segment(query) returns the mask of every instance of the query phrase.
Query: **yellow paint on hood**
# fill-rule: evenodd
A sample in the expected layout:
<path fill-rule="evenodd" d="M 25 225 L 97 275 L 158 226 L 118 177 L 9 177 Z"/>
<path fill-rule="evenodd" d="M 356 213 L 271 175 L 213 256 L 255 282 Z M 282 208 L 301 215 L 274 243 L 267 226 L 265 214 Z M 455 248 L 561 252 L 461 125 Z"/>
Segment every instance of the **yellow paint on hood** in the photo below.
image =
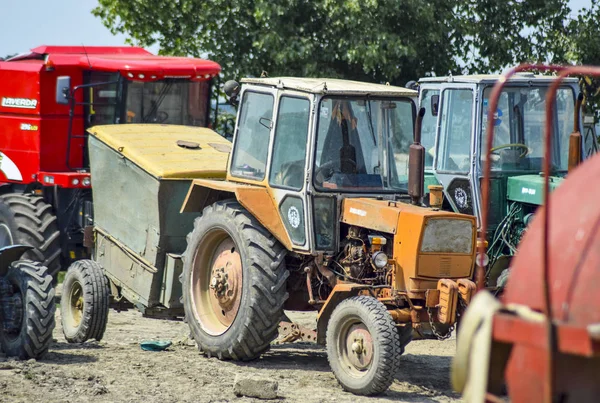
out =
<path fill-rule="evenodd" d="M 212 130 L 204 128 L 174 125 L 150 124 L 117 124 L 113 125 L 97 126 L 88 129 L 89 133 L 152 175 L 158 178 L 175 179 L 218 178 L 225 178 L 229 153 L 231 149 L 231 142 Z M 179 140 L 198 144 L 200 148 L 191 149 L 181 147 L 177 144 Z"/>

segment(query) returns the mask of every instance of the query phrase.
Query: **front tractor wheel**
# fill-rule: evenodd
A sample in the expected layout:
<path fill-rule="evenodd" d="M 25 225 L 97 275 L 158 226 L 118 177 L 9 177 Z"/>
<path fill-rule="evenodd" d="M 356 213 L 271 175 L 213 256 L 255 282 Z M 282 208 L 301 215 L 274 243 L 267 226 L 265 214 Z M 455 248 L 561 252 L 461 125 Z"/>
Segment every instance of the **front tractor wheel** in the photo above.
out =
<path fill-rule="evenodd" d="M 288 274 L 284 262 L 286 251 L 272 235 L 258 223 L 254 217 L 235 201 L 227 201 L 214 204 L 204 209 L 202 216 L 195 220 L 193 232 L 188 235 L 188 245 L 184 256 L 183 281 L 183 299 L 186 318 L 192 334 L 199 347 L 205 354 L 223 359 L 248 360 L 254 359 L 269 348 L 271 341 L 277 336 L 279 323 L 283 315 L 283 305 L 288 296 L 285 285 Z"/>
<path fill-rule="evenodd" d="M 24 260 L 12 262 L 6 275 L 0 279 L 0 350 L 9 356 L 14 356 L 22 359 L 39 358 L 46 353 L 52 340 L 52 333 L 55 326 L 55 318 L 54 289 L 52 285 L 52 278 L 47 272 L 47 268 L 36 262 Z"/>
<path fill-rule="evenodd" d="M 61 316 L 63 333 L 68 343 L 82 343 L 90 339 L 102 340 L 107 325 L 110 299 L 110 286 L 101 266 L 92 260 L 80 260 L 75 262 L 70 266 L 64 279 L 61 300 Z"/>
<path fill-rule="evenodd" d="M 385 392 L 392 383 L 400 362 L 400 357 L 404 350 L 404 346 L 410 341 L 410 331 L 398 330 L 391 316 L 384 305 L 375 298 L 367 296 L 357 296 L 343 301 L 335 308 L 328 323 L 326 336 L 327 354 L 331 369 L 343 389 L 358 395 L 376 395 Z"/>
<path fill-rule="evenodd" d="M 52 210 L 52 206 L 44 201 L 43 197 L 30 194 L 11 193 L 0 196 L 0 247 L 19 244 L 32 246 L 34 248 L 24 253 L 23 258 L 39 262 L 48 268 L 49 275 L 55 276 L 61 266 L 61 257 L 60 234 L 56 217 Z"/>

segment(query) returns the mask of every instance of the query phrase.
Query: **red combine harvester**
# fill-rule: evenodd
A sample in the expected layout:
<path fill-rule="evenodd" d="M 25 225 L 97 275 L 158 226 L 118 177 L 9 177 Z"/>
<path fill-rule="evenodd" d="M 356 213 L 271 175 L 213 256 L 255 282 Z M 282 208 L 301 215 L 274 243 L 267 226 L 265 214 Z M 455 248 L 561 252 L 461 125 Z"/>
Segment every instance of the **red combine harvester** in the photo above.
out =
<path fill-rule="evenodd" d="M 528 402 L 597 402 L 600 395 L 600 294 L 597 289 L 600 282 L 600 191 L 589 182 L 600 175 L 600 155 L 595 155 L 578 166 L 581 159 L 581 139 L 580 129 L 570 134 L 569 173 L 563 185 L 549 196 L 553 119 L 546 119 L 544 206 L 538 210 L 520 245 L 511 267 L 511 274 L 500 302 L 485 291 L 478 292 L 464 315 L 458 337 L 457 353 L 453 363 L 452 374 L 453 386 L 467 402 L 493 402 L 506 401 L 504 394 L 513 403 Z M 507 80 L 514 72 L 531 69 L 558 72 L 557 77 L 546 94 L 546 116 L 551 116 L 556 105 L 556 92 L 564 78 L 570 75 L 600 76 L 600 67 L 573 66 L 522 65 L 505 74 Z M 488 144 L 492 144 L 493 118 L 500 92 L 506 80 L 501 80 L 494 88 L 491 98 L 488 129 Z M 486 226 L 490 169 L 488 164 L 484 180 L 483 204 L 484 210 L 482 226 Z M 488 146 L 487 154 L 489 162 L 490 150 Z"/>
<path fill-rule="evenodd" d="M 215 62 L 192 58 L 156 56 L 139 47 L 40 46 L 28 53 L 0 62 L 0 247 L 15 244 L 23 244 L 35 247 L 23 257 L 44 263 L 53 276 L 72 261 L 88 255 L 84 246 L 85 228 L 93 223 L 93 212 L 86 136 L 86 128 L 96 125 L 134 123 L 168 124 L 210 127 L 210 103 L 212 82 L 222 68 Z"/>

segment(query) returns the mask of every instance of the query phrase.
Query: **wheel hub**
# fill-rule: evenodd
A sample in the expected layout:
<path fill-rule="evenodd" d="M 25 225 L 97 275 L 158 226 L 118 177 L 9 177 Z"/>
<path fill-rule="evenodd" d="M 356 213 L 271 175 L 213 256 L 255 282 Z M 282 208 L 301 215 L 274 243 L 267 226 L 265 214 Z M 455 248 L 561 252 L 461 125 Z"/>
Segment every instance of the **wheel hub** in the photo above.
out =
<path fill-rule="evenodd" d="M 374 347 L 371 335 L 363 323 L 352 325 L 348 330 L 346 341 L 346 348 L 348 361 L 356 368 L 362 370 L 367 369 L 371 364 L 373 357 L 373 351 Z"/>
<path fill-rule="evenodd" d="M 213 270 L 213 275 L 210 286 L 213 291 L 213 297 L 217 300 L 220 307 L 225 311 L 230 311 L 237 300 L 237 296 L 238 286 L 237 288 L 238 279 L 236 275 L 234 260 L 235 256 L 231 255 L 225 259 L 228 259 L 224 265 Z"/>

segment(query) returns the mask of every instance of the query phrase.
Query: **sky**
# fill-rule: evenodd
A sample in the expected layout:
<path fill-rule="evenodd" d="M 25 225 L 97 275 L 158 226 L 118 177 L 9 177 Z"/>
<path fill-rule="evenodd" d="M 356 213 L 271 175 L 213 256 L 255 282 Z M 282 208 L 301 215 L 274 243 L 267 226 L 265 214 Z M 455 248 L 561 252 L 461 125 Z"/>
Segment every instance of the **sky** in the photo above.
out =
<path fill-rule="evenodd" d="M 97 0 L 0 0 L 1 20 L 2 32 L 0 36 L 0 57 L 16 53 L 24 53 L 35 47 L 42 45 L 60 45 L 115 46 L 124 45 L 126 37 L 122 35 L 112 35 L 99 19 L 91 14 L 91 10 L 97 5 Z M 583 7 L 590 6 L 590 0 L 570 0 L 569 4 L 574 13 Z M 153 53 L 158 53 L 158 45 L 147 49 Z"/>

